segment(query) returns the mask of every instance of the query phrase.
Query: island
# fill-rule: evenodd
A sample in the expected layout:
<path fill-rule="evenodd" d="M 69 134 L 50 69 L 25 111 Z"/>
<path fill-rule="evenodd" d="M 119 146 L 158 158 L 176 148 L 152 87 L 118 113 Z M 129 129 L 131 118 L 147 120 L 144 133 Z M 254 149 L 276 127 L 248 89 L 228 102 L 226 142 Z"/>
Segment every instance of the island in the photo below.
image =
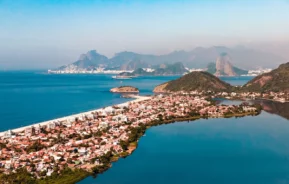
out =
<path fill-rule="evenodd" d="M 139 93 L 139 89 L 135 87 L 131 86 L 121 86 L 119 87 L 118 87 L 110 89 L 110 92 L 115 93 Z"/>

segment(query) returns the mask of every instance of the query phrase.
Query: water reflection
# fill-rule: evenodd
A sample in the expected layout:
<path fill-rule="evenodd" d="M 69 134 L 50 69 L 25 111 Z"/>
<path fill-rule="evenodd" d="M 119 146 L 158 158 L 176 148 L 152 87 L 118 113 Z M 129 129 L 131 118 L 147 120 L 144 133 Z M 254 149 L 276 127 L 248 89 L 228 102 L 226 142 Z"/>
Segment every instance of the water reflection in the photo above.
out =
<path fill-rule="evenodd" d="M 278 115 L 284 118 L 289 119 L 289 103 L 284 103 L 278 102 L 267 100 L 255 100 L 254 103 L 256 104 L 260 104 L 262 106 L 263 110 L 269 113 Z"/>
<path fill-rule="evenodd" d="M 251 104 L 259 104 L 262 106 L 263 110 L 271 114 L 275 114 L 280 116 L 289 120 L 289 103 L 284 103 L 268 100 L 251 100 L 249 101 L 245 101 Z M 238 100 L 231 100 L 219 98 L 214 100 L 216 100 L 217 104 L 232 105 L 239 105 L 244 101 Z"/>

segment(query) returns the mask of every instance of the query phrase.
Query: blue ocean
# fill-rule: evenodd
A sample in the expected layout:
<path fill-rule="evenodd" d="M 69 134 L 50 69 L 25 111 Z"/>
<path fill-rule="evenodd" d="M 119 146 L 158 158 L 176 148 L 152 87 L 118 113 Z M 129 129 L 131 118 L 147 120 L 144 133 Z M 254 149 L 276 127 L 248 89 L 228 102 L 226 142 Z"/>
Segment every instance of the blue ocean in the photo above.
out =
<path fill-rule="evenodd" d="M 177 78 L 176 76 L 172 77 L 142 77 L 129 80 L 120 80 L 112 79 L 112 75 L 54 75 L 39 71 L 34 71 L 30 72 L 0 72 L 0 104 L 2 105 L 0 113 L 2 120 L 0 131 L 4 131 L 10 129 L 32 124 L 77 113 L 78 113 L 128 101 L 130 99 L 121 98 L 120 94 L 113 94 L 109 92 L 110 88 L 126 85 L 132 85 L 138 87 L 140 90 L 142 95 L 152 94 L 152 89 L 157 85 L 166 81 Z"/>
<path fill-rule="evenodd" d="M 288 105 L 270 102 L 262 102 L 266 110 L 261 115 L 254 117 L 200 120 L 189 122 L 182 122 L 150 128 L 140 140 L 138 148 L 132 155 L 113 164 L 112 168 L 95 178 L 89 177 L 78 183 L 81 184 L 135 184 L 160 183 L 173 184 L 177 183 L 232 184 L 284 184 L 289 183 L 289 115 Z M 110 75 L 52 75 L 39 71 L 28 71 L 24 72 L 0 72 L 0 101 L 1 107 L 0 112 L 1 118 L 0 131 L 11 129 L 51 119 L 123 102 L 130 99 L 121 98 L 119 94 L 113 94 L 109 92 L 109 88 L 125 85 L 131 85 L 139 88 L 142 95 L 152 94 L 152 90 L 155 86 L 164 82 L 178 78 L 178 76 L 156 77 L 141 77 L 129 80 L 113 80 Z M 234 85 L 242 85 L 252 78 L 248 77 L 228 77 L 222 79 Z"/>

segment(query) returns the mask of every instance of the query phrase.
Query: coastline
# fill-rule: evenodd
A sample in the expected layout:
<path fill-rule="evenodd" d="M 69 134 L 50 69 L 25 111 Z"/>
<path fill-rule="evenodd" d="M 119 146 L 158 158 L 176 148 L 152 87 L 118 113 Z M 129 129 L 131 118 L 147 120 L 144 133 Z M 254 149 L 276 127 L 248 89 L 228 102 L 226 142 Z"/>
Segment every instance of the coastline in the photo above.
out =
<path fill-rule="evenodd" d="M 128 134 L 126 140 L 120 140 L 120 145 L 123 151 L 116 153 L 118 154 L 113 154 L 109 151 L 103 155 L 100 156 L 99 159 L 102 164 L 93 165 L 89 170 L 83 170 L 82 167 L 66 168 L 66 167 L 57 175 L 50 176 L 45 178 L 33 178 L 34 183 L 59 183 L 59 181 L 66 181 L 66 183 L 75 183 L 80 181 L 90 175 L 97 176 L 97 174 L 104 172 L 112 166 L 112 162 L 116 161 L 120 158 L 129 156 L 137 147 L 139 138 L 142 137 L 147 129 L 153 126 L 156 126 L 164 124 L 168 124 L 176 122 L 188 121 L 192 121 L 200 119 L 217 118 L 223 118 L 240 117 L 252 115 L 253 116 L 258 115 L 262 110 L 254 107 L 254 110 L 237 111 L 237 108 L 227 111 L 221 107 L 219 108 L 225 111 L 218 113 L 209 113 L 207 112 L 219 107 L 212 104 L 212 103 L 206 100 L 185 95 L 183 96 L 176 96 L 179 100 L 186 104 L 186 99 L 190 101 L 189 104 L 195 104 L 196 106 L 202 104 L 201 107 L 206 111 L 198 113 L 194 111 L 187 111 L 187 113 L 182 113 L 185 111 L 176 111 L 175 114 L 167 115 L 161 114 L 161 111 L 159 111 L 154 115 L 155 117 L 144 123 L 142 122 L 135 124 L 135 127 L 131 121 L 132 126 L 127 129 Z M 153 97 L 153 96 L 148 97 L 146 96 L 130 96 L 137 99 L 131 101 L 120 104 L 115 105 L 110 107 L 125 105 L 127 105 L 133 102 L 151 103 L 155 103 L 159 105 L 159 109 L 166 108 L 159 104 L 163 103 L 167 106 L 173 105 L 176 100 L 170 96 L 164 97 L 161 95 Z M 9 175 L 0 175 L 0 178 L 7 180 L 13 180 L 14 177 L 20 175 L 24 177 L 25 179 L 32 176 L 26 171 L 20 170 L 20 173 L 13 173 Z M 58 120 L 68 120 L 68 118 L 76 118 L 84 116 L 88 112 L 84 112 L 79 114 L 68 116 L 54 120 L 43 122 L 41 124 L 52 122 Z M 132 106 L 131 109 L 133 111 L 141 107 L 141 104 L 135 104 L 137 107 Z M 12 131 L 24 131 L 25 127 L 21 127 Z M 96 112 L 101 109 L 97 109 L 89 112 Z M 167 104 L 169 99 L 171 100 L 169 104 Z M 180 104 L 180 106 L 184 107 L 184 104 Z M 149 111 L 152 107 L 146 109 Z M 185 106 L 188 107 L 194 107 L 193 105 L 191 106 Z M 29 125 L 28 128 L 34 125 Z M 159 99 L 165 99 L 162 101 Z M 149 104 L 145 104 L 149 106 Z"/>
<path fill-rule="evenodd" d="M 34 126 L 46 126 L 50 123 L 54 122 L 58 122 L 65 121 L 72 118 L 77 118 L 82 117 L 93 112 L 98 112 L 103 108 L 98 108 L 100 109 L 97 109 L 80 113 L 71 115 L 70 116 L 66 116 L 59 118 L 54 119 L 42 122 L 29 125 L 14 129 L 10 129 L 8 130 L 3 132 L 0 132 L 0 137 L 3 137 L 7 131 L 11 131 L 15 133 L 17 133 L 25 131 L 25 129 L 30 128 Z M 136 100 L 130 100 L 130 101 L 119 104 L 112 105 L 115 106 L 125 106 L 129 104 L 127 103 L 131 103 L 138 102 L 150 99 L 152 97 L 147 96 L 131 95 L 130 94 L 130 98 L 134 99 Z M 111 106 L 105 106 L 108 107 L 113 107 Z"/>
<path fill-rule="evenodd" d="M 133 141 L 134 142 L 129 142 L 129 145 L 128 150 L 124 153 L 128 153 L 124 155 L 120 155 L 116 157 L 116 160 L 114 156 L 111 157 L 110 163 L 103 168 L 97 172 L 92 173 L 88 173 L 87 178 L 90 174 L 91 175 L 96 178 L 98 174 L 102 174 L 103 173 L 112 167 L 112 163 L 117 161 L 121 158 L 124 158 L 131 155 L 137 148 L 139 139 L 145 134 L 146 130 L 147 130 L 152 127 L 157 126 L 166 125 L 175 123 L 180 122 L 184 122 L 186 121 L 191 122 L 202 119 L 225 118 L 239 118 L 247 116 L 257 116 L 261 113 L 261 109 L 260 111 L 252 113 L 253 112 L 248 112 L 240 114 L 231 114 L 222 116 L 214 117 L 193 116 L 189 117 L 177 118 L 169 120 L 157 121 L 150 122 L 149 124 L 143 127 L 141 127 L 141 133 L 138 135 L 137 140 Z M 86 178 L 86 177 L 85 177 L 80 180 L 75 180 L 75 182 L 79 182 Z M 130 146 L 133 144 L 135 146 Z"/>

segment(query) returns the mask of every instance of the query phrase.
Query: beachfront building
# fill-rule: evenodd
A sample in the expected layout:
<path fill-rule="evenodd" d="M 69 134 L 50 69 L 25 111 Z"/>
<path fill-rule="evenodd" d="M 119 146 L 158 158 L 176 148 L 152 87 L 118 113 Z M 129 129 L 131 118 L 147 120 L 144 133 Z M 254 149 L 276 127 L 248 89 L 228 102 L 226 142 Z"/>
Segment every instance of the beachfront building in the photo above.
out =
<path fill-rule="evenodd" d="M 81 168 L 90 171 L 92 167 L 103 164 L 98 158 L 109 152 L 115 155 L 118 155 L 126 151 L 120 143 L 128 142 L 133 128 L 138 128 L 145 125 L 150 126 L 154 123 L 159 123 L 177 118 L 185 118 L 193 116 L 204 117 L 221 117 L 228 113 L 235 113 L 241 110 L 253 112 L 257 109 L 248 105 L 242 108 L 238 106 L 213 105 L 202 93 L 196 92 L 194 94 L 186 93 L 153 96 L 144 100 L 137 100 L 121 105 L 114 106 L 91 112 L 63 118 L 26 128 L 19 132 L 14 132 L 10 130 L 4 133 L 0 140 L 1 149 L 0 150 L 0 172 L 8 174 L 15 171 L 19 168 L 24 168 L 36 177 L 42 177 L 49 176 L 54 172 L 59 172 L 66 167 L 75 168 Z"/>

